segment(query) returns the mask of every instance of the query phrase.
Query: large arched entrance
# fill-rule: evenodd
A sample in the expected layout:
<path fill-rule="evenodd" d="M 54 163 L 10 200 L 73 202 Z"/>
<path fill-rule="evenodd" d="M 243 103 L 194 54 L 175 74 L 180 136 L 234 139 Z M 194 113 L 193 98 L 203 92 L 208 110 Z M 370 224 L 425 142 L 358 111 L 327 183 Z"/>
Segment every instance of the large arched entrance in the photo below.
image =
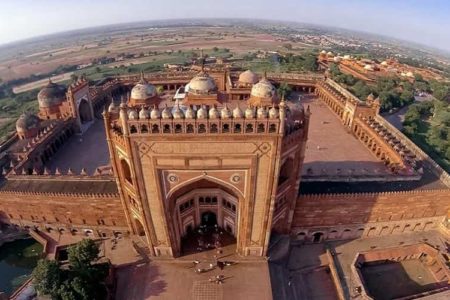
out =
<path fill-rule="evenodd" d="M 215 251 L 220 250 L 224 247 L 235 247 L 236 241 L 238 237 L 239 217 L 239 197 L 236 192 L 227 187 L 208 180 L 201 180 L 193 183 L 182 188 L 170 197 L 170 204 L 168 214 L 169 218 L 176 242 L 177 248 L 174 252 L 179 252 L 180 255 L 186 255 L 204 251 Z"/>
<path fill-rule="evenodd" d="M 92 117 L 91 109 L 87 100 L 83 99 L 79 102 L 78 111 L 80 119 L 81 124 L 84 124 L 93 120 L 93 115 Z"/>

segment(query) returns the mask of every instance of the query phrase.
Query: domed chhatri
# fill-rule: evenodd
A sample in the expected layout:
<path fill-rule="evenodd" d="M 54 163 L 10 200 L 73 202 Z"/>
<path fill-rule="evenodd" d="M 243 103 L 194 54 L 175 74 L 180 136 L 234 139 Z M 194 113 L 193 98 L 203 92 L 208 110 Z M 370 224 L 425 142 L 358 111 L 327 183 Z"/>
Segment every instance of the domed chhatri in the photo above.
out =
<path fill-rule="evenodd" d="M 197 119 L 206 119 L 207 117 L 207 113 L 206 109 L 202 106 L 201 108 L 197 110 Z"/>
<path fill-rule="evenodd" d="M 195 111 L 189 106 L 186 111 L 185 114 L 185 118 L 188 119 L 195 119 Z"/>
<path fill-rule="evenodd" d="M 252 87 L 250 95 L 248 102 L 249 105 L 257 107 L 262 106 L 266 107 L 271 106 L 276 103 L 278 103 L 278 101 L 275 88 L 269 80 L 268 81 L 264 75 L 264 78 L 262 79 Z"/>
<path fill-rule="evenodd" d="M 202 72 L 197 75 L 189 82 L 188 87 L 188 91 L 186 91 L 190 94 L 199 95 L 204 95 L 213 94 L 217 92 L 217 87 L 215 82 L 213 78 L 206 73 Z"/>
<path fill-rule="evenodd" d="M 44 88 L 43 87 L 40 91 L 37 96 L 40 109 L 41 108 L 50 108 L 58 106 L 66 99 L 66 89 L 65 87 L 52 82 L 50 79 L 48 83 Z"/>
<path fill-rule="evenodd" d="M 262 98 L 270 98 L 274 97 L 275 93 L 276 93 L 275 88 L 266 78 L 263 78 L 263 79 L 253 86 L 251 92 L 251 96 Z"/>
<path fill-rule="evenodd" d="M 145 80 L 143 72 L 141 73 L 141 77 L 137 84 L 132 88 L 130 96 L 130 105 L 134 106 L 137 105 L 150 105 L 157 104 L 158 99 L 157 92 L 155 86 Z"/>
<path fill-rule="evenodd" d="M 246 70 L 239 75 L 238 84 L 240 86 L 252 86 L 252 85 L 257 83 L 259 79 L 257 74 L 256 74 L 250 70 Z"/>
<path fill-rule="evenodd" d="M 143 106 L 139 112 L 139 119 L 149 119 L 150 117 L 150 112 Z"/>
<path fill-rule="evenodd" d="M 32 138 L 36 136 L 39 132 L 40 124 L 40 120 L 36 115 L 28 113 L 23 113 L 16 122 L 16 130 L 18 135 L 20 139 Z"/>
<path fill-rule="evenodd" d="M 156 106 L 154 106 L 151 111 L 150 114 L 150 118 L 153 120 L 159 119 L 160 117 L 160 112 Z"/>
<path fill-rule="evenodd" d="M 239 106 L 235 106 L 237 107 L 233 110 L 233 118 L 243 118 L 243 113 Z"/>
<path fill-rule="evenodd" d="M 211 119 L 215 119 L 219 118 L 219 112 L 216 108 L 216 107 L 213 106 L 209 111 L 209 118 Z"/>
<path fill-rule="evenodd" d="M 182 119 L 184 118 L 184 114 L 182 110 L 180 109 L 179 105 L 176 105 L 172 111 L 173 118 L 176 119 Z"/>

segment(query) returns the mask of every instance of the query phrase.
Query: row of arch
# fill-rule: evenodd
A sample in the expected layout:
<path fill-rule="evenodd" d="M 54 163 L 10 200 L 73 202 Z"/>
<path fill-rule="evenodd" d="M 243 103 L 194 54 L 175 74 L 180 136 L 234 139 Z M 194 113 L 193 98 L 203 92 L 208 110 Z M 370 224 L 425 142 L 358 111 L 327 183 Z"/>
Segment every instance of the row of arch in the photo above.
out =
<path fill-rule="evenodd" d="M 61 134 L 57 137 L 49 144 L 47 146 L 40 154 L 40 159 L 43 165 L 45 165 L 56 152 L 73 136 L 74 132 L 73 128 L 69 128 L 59 133 Z"/>
<path fill-rule="evenodd" d="M 326 91 L 322 89 L 317 89 L 317 95 L 327 104 L 329 108 L 339 116 L 342 121 L 344 114 L 344 109 L 342 103 L 337 102 L 337 100 L 332 97 L 330 97 Z M 339 97 L 336 93 L 334 96 Z M 342 100 L 345 101 L 345 100 L 346 99 Z"/>
<path fill-rule="evenodd" d="M 389 167 L 396 168 L 393 164 L 393 160 L 385 150 L 385 146 L 377 143 L 375 137 L 370 133 L 366 130 L 357 124 L 353 125 L 353 132 L 356 137 L 379 159 L 384 162 L 385 165 Z"/>
<path fill-rule="evenodd" d="M 222 122 L 218 123 L 183 123 L 167 124 L 154 123 L 152 124 L 131 124 L 129 128 L 129 134 L 152 134 L 171 133 L 180 134 L 185 133 L 189 134 L 206 133 L 236 133 L 234 134 L 243 133 L 278 133 L 278 123 L 249 123 L 239 122 L 241 123 L 234 122 L 226 123 Z"/>
<path fill-rule="evenodd" d="M 361 238 L 380 236 L 413 232 L 425 231 L 433 229 L 437 227 L 440 220 L 430 219 L 414 222 L 409 222 L 390 224 L 357 227 L 351 226 L 344 228 L 332 228 L 313 230 L 296 230 L 294 240 L 316 243 L 331 240 L 341 240 Z"/>

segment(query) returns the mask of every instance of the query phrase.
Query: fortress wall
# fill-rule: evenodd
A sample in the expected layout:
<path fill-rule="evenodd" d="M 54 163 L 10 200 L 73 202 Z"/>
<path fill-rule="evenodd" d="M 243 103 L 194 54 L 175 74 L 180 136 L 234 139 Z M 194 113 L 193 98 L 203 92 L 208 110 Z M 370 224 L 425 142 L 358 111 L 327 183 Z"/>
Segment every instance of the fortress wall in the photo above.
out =
<path fill-rule="evenodd" d="M 316 233 L 316 241 L 323 240 L 345 239 L 393 234 L 414 231 L 421 231 L 440 228 L 450 208 L 450 190 L 430 190 L 428 191 L 394 192 L 390 193 L 333 194 L 302 195 L 298 198 L 291 232 L 301 240 L 313 240 Z"/>
<path fill-rule="evenodd" d="M 100 232 L 109 233 L 114 230 L 124 232 L 128 230 L 127 224 L 121 203 L 118 195 L 104 195 L 70 194 L 30 193 L 8 192 L 0 192 L 0 221 L 9 224 L 15 224 L 22 227 L 27 226 L 32 227 L 36 226 L 42 229 L 51 228 L 55 230 L 63 228 L 68 232 L 73 228 L 77 228 L 78 230 L 89 229 L 100 234 Z"/>

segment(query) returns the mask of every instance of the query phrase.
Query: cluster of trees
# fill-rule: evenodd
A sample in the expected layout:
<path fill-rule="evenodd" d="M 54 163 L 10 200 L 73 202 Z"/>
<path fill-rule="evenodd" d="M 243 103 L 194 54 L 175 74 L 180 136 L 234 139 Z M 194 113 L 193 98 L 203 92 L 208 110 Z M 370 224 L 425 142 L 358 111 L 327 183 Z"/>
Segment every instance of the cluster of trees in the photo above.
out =
<path fill-rule="evenodd" d="M 399 108 L 414 102 L 414 95 L 415 87 L 409 81 L 401 80 L 391 77 L 379 77 L 374 86 L 369 86 L 366 82 L 357 79 L 353 76 L 349 74 L 345 74 L 341 72 L 337 64 L 330 64 L 330 75 L 335 81 L 346 86 L 350 91 L 363 101 L 365 101 L 368 95 L 373 94 L 380 99 L 382 112 L 388 111 L 394 108 Z"/>
<path fill-rule="evenodd" d="M 46 295 L 57 300 L 76 300 L 99 299 L 106 299 L 107 292 L 104 282 L 108 274 L 110 266 L 109 263 L 97 263 L 99 256 L 99 249 L 93 240 L 85 239 L 68 249 L 68 266 L 61 267 L 58 262 L 44 259 L 39 261 L 32 274 L 34 287 L 40 295 Z"/>
<path fill-rule="evenodd" d="M 284 56 L 279 56 L 278 61 L 281 65 L 284 70 L 289 71 L 302 71 L 313 72 L 318 70 L 318 64 L 316 54 L 310 53 L 303 55 L 296 55 L 289 53 Z"/>
<path fill-rule="evenodd" d="M 405 119 L 403 123 L 404 127 L 404 132 L 413 139 L 420 142 L 422 141 L 429 145 L 436 153 L 450 161 L 450 107 L 447 102 L 438 100 L 426 101 L 411 105 L 405 115 Z"/>

